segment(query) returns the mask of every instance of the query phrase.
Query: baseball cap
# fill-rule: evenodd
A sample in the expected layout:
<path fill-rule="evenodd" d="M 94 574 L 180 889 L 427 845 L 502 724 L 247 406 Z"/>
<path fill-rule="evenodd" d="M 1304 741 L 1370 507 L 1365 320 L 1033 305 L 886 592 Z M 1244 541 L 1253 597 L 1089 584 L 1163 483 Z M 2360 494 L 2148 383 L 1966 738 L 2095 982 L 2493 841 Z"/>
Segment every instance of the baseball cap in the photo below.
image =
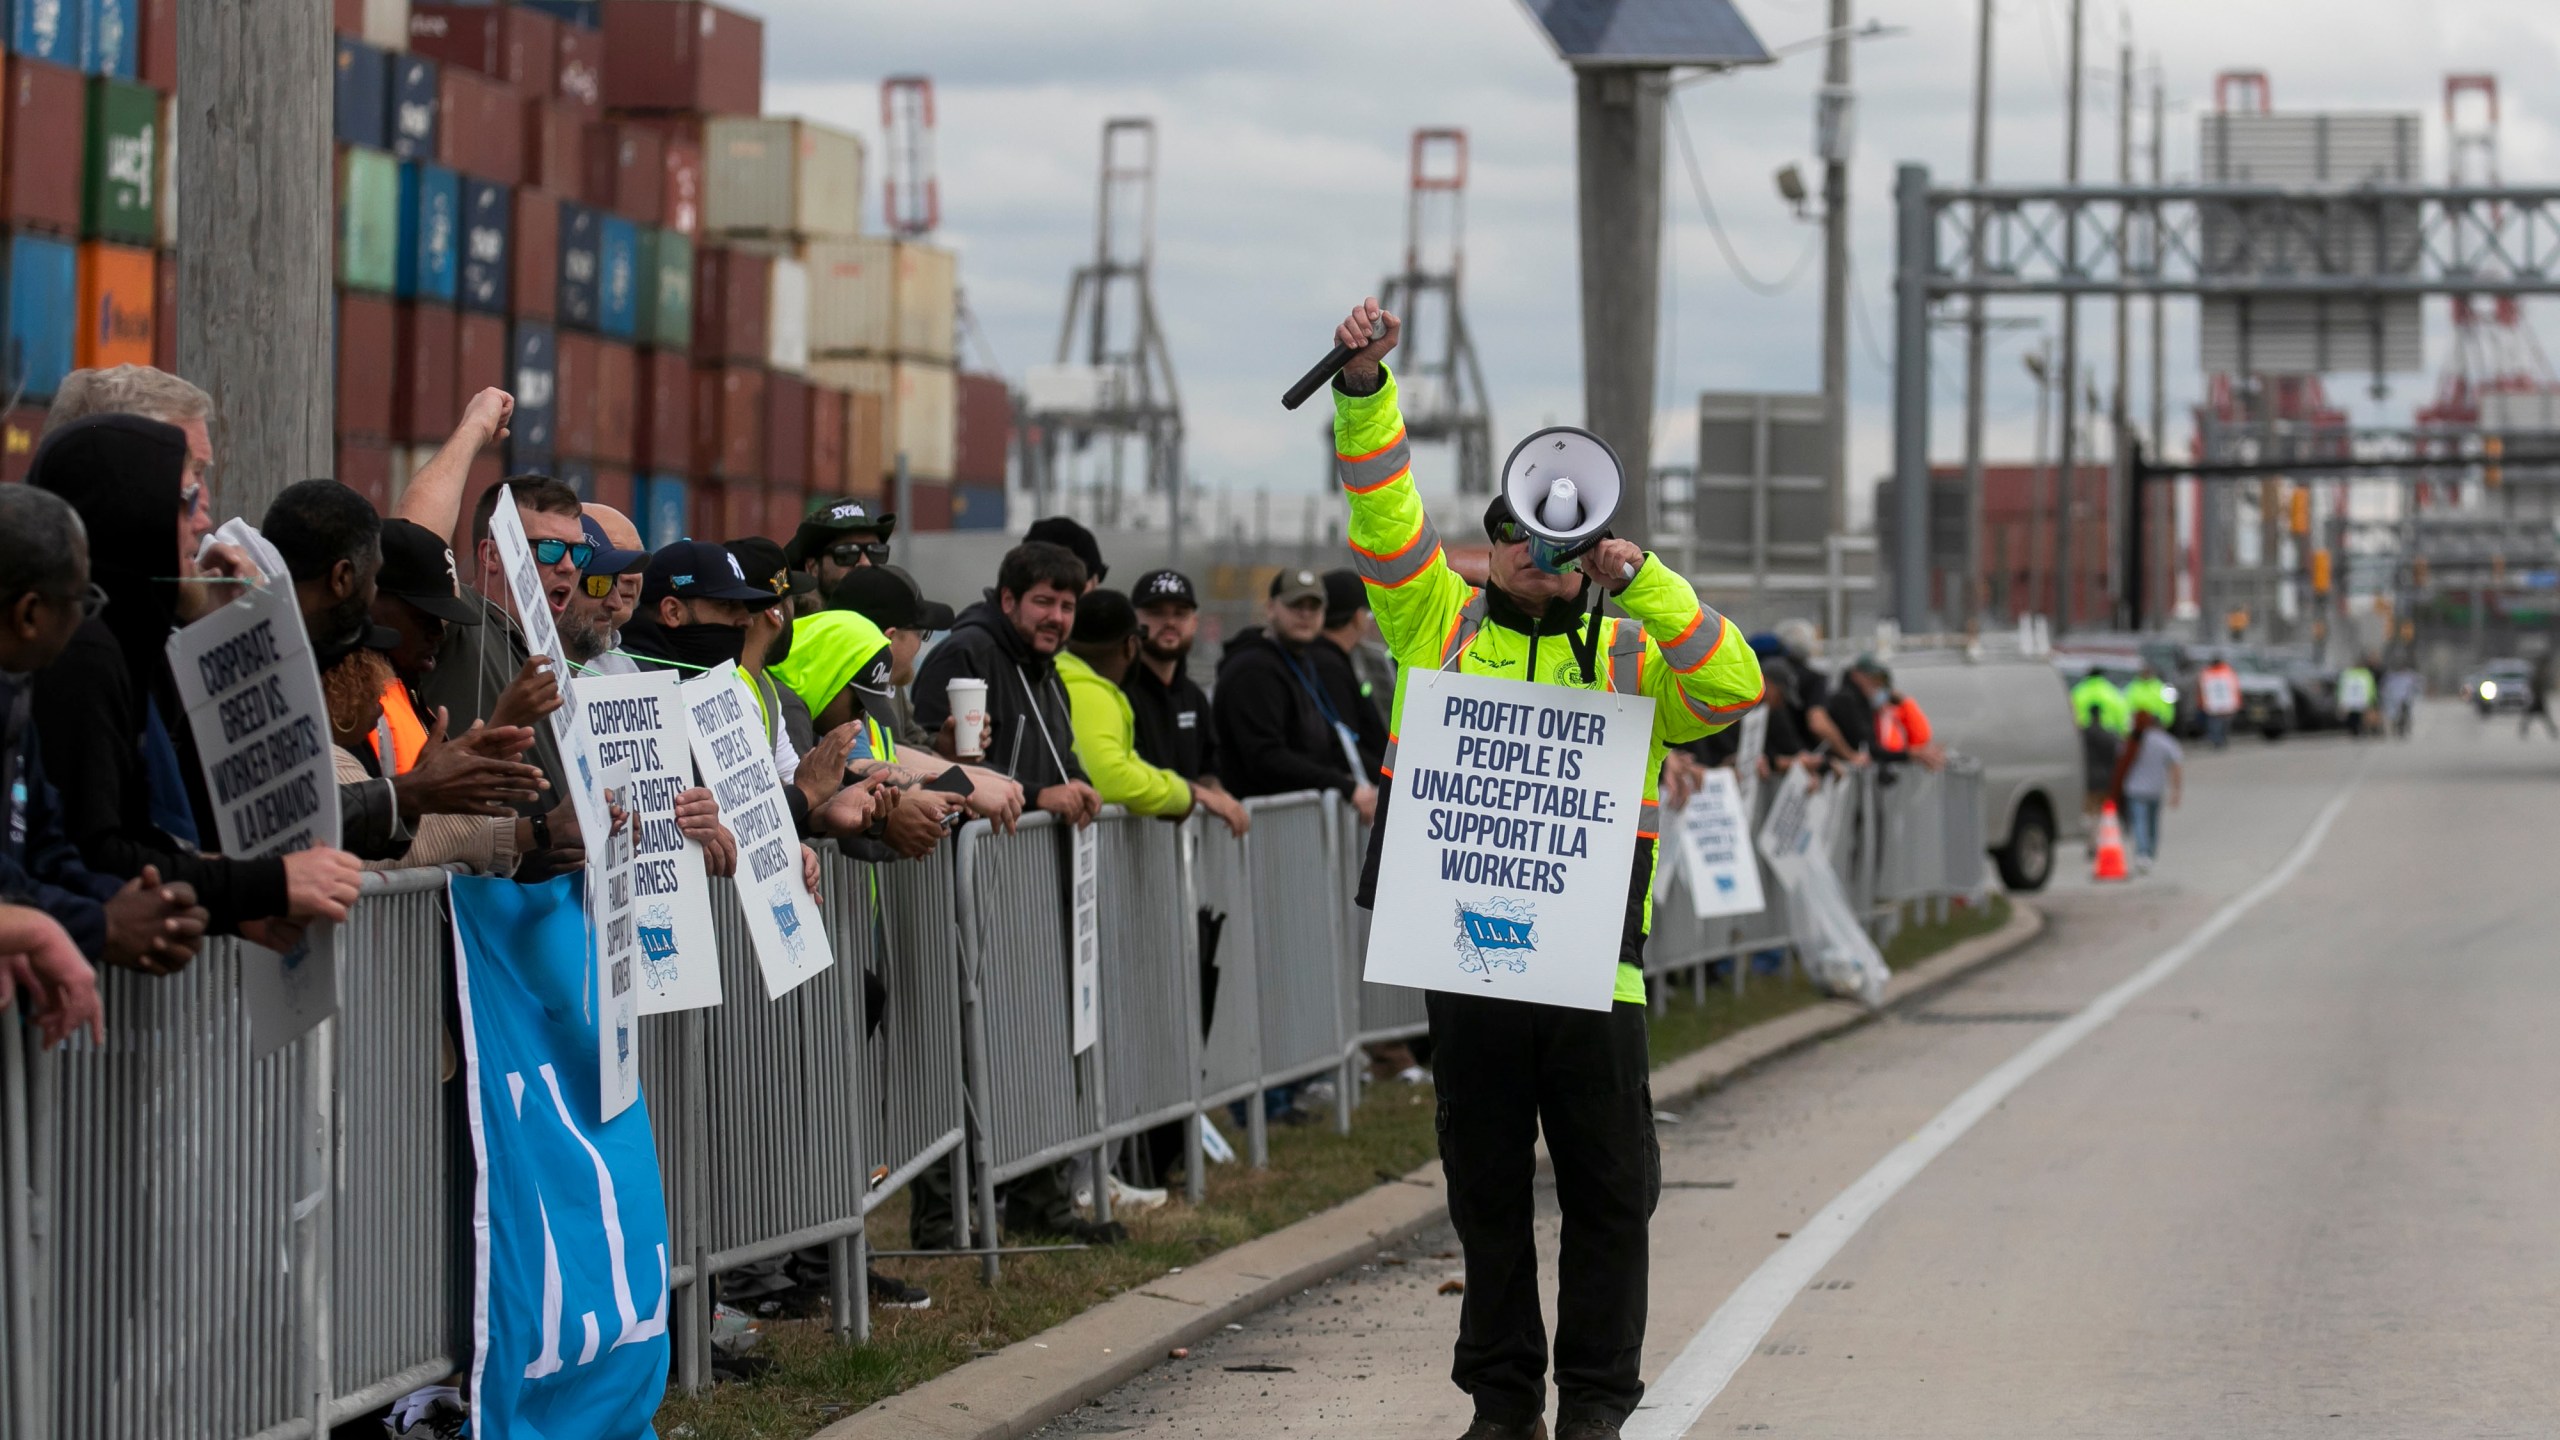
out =
<path fill-rule="evenodd" d="M 405 600 L 427 614 L 454 624 L 475 626 L 481 623 L 477 609 L 462 597 L 454 555 L 444 539 L 414 522 L 396 518 L 384 521 L 381 537 L 382 561 L 377 580 L 378 591 Z"/>
<path fill-rule="evenodd" d="M 1198 607 L 1196 590 L 1190 578 L 1179 571 L 1167 568 L 1155 570 L 1141 577 L 1131 592 L 1132 604 L 1141 608 L 1159 604 L 1180 604 Z"/>
<path fill-rule="evenodd" d="M 619 576 L 643 566 L 649 558 L 645 551 L 621 549 L 614 547 L 605 529 L 595 517 L 582 514 L 580 521 L 583 536 L 593 548 L 589 561 L 581 573 L 587 576 Z"/>
<path fill-rule="evenodd" d="M 1102 559 L 1097 540 L 1091 531 L 1070 517 L 1052 516 L 1035 520 L 1024 533 L 1024 542 L 1044 542 L 1057 545 L 1073 553 L 1084 564 L 1089 580 L 1097 585 L 1107 576 L 1107 568 Z"/>
<path fill-rule="evenodd" d="M 785 551 L 788 562 L 795 567 L 806 566 L 841 534 L 860 531 L 875 532 L 884 540 L 894 532 L 897 518 L 894 513 L 878 511 L 872 503 L 852 497 L 843 497 L 822 503 L 802 520 Z"/>
<path fill-rule="evenodd" d="M 1271 599 L 1284 603 L 1293 603 L 1302 598 L 1313 598 L 1323 602 L 1328 596 L 1321 578 L 1312 569 L 1281 570 L 1272 580 L 1269 593 Z"/>
<path fill-rule="evenodd" d="M 917 597 L 918 607 L 916 628 L 923 631 L 934 632 L 950 630 L 956 624 L 957 614 L 953 608 L 926 595 L 912 574 L 902 567 L 892 565 L 881 568 L 905 583 Z"/>
<path fill-rule="evenodd" d="M 652 605 L 663 598 L 732 600 L 768 606 L 781 598 L 776 592 L 750 583 L 744 566 L 730 550 L 712 542 L 687 539 L 662 548 L 650 560 L 643 576 L 642 605 Z"/>
<path fill-rule="evenodd" d="M 1079 643 L 1108 645 L 1118 643 L 1137 632 L 1137 616 L 1129 597 L 1115 590 L 1097 589 L 1080 598 L 1071 634 L 1073 640 Z"/>
<path fill-rule="evenodd" d="M 922 604 L 911 582 L 882 569 L 861 566 L 846 574 L 828 593 L 828 608 L 858 613 L 880 629 L 918 629 Z"/>
<path fill-rule="evenodd" d="M 1327 625 L 1332 626 L 1346 622 L 1359 611 L 1371 608 L 1364 584 L 1356 572 L 1348 568 L 1338 568 L 1325 573 L 1323 578 L 1327 599 Z"/>
<path fill-rule="evenodd" d="M 784 547 L 769 539 L 761 537 L 748 537 L 728 542 L 727 548 L 738 560 L 752 582 L 761 584 L 778 595 L 786 596 L 810 592 L 815 589 L 815 579 L 793 569 L 786 558 Z"/>

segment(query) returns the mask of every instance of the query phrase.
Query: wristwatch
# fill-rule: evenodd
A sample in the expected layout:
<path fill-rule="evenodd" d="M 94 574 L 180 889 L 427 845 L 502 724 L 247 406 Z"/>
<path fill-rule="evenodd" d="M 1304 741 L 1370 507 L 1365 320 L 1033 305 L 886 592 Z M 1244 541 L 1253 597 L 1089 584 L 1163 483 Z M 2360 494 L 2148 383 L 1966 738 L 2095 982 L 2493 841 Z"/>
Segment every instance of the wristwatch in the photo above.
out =
<path fill-rule="evenodd" d="M 552 835 L 547 815 L 537 814 L 530 817 L 531 831 L 535 843 L 534 848 L 538 851 L 547 851 L 554 848 Z"/>

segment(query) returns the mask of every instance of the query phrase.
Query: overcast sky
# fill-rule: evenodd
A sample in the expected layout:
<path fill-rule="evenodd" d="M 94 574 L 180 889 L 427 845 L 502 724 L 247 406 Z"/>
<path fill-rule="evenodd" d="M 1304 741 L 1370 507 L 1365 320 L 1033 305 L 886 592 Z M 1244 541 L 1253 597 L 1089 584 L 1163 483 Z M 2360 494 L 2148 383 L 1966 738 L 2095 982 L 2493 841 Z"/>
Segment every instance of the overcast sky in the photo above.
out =
<path fill-rule="evenodd" d="M 744 0 L 767 17 L 768 111 L 813 115 L 879 140 L 879 78 L 922 71 L 937 84 L 943 241 L 959 251 L 961 283 L 997 365 L 1010 378 L 1053 358 L 1071 270 L 1092 252 L 1100 124 L 1112 115 L 1153 116 L 1162 136 L 1156 296 L 1186 405 L 1189 468 L 1202 484 L 1303 491 L 1321 480 L 1321 444 L 1307 418 L 1281 412 L 1276 394 L 1325 348 L 1332 323 L 1397 260 L 1403 244 L 1406 145 L 1415 126 L 1463 125 L 1473 138 L 1466 299 L 1495 408 L 1497 453 L 1530 427 L 1581 419 L 1571 80 L 1516 0 L 1316 0 L 1250 6 L 1229 0 Z M 2139 65 L 2165 77 L 2169 175 L 2193 174 L 2197 121 L 2218 70 L 2266 69 L 2279 109 L 2413 110 L 2426 118 L 2426 175 L 2443 176 L 2442 75 L 2451 70 L 2495 70 L 2504 88 L 2504 178 L 2548 183 L 2560 137 L 2560 5 L 2550 0 L 2089 0 L 2086 175 L 2114 176 L 2116 49 L 2130 24 Z M 1657 460 L 1687 460 L 1695 445 L 1682 411 L 1701 389 L 1814 389 L 1819 376 L 1817 230 L 1792 218 L 1770 180 L 1790 160 L 1810 169 L 1818 51 L 1684 88 L 1679 103 L 1712 200 L 1745 267 L 1785 289 L 1766 297 L 1740 283 L 1704 223 L 1673 141 L 1664 304 L 1669 324 Z M 1863 492 L 1889 458 L 1890 192 L 1894 164 L 1911 159 L 1958 178 L 1968 155 L 1975 0 L 1857 0 L 1857 14 L 1904 30 L 1856 46 L 1852 491 Z M 2059 177 L 2069 0 L 2000 0 L 1994 86 L 1994 178 Z M 2016 358 L 2037 331 L 2002 334 L 1991 366 L 1995 457 L 2027 455 L 2035 395 Z M 1826 0 L 1739 0 L 1745 16 L 1772 48 L 1821 32 Z M 2172 306 L 2168 365 L 2173 408 L 2198 393 L 2192 307 Z M 1938 342 L 1936 452 L 1954 453 L 1961 344 Z M 2378 405 L 2358 375 L 2330 383 L 2372 413 L 2403 414 L 2433 387 L 2430 376 L 2406 375 Z M 2089 305 L 2081 326 L 2088 363 L 2107 364 L 2109 306 Z M 2445 347 L 2439 303 L 2429 308 L 2431 358 Z M 877 180 L 866 183 L 869 225 L 880 223 Z"/>

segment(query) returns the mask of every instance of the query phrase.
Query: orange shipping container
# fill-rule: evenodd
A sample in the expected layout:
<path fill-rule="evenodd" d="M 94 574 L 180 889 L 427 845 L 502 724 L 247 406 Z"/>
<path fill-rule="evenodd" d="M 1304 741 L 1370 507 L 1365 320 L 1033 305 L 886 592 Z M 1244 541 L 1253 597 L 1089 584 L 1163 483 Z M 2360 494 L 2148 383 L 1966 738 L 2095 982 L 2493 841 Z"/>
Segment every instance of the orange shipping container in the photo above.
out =
<path fill-rule="evenodd" d="M 887 467 L 886 408 L 882 394 L 857 390 L 847 395 L 847 435 L 844 492 L 856 498 L 877 501 L 883 497 Z"/>
<path fill-rule="evenodd" d="M 153 364 L 158 281 L 153 254 L 150 250 L 91 241 L 81 246 L 76 260 L 79 313 L 74 362 L 84 369 L 127 364 Z"/>

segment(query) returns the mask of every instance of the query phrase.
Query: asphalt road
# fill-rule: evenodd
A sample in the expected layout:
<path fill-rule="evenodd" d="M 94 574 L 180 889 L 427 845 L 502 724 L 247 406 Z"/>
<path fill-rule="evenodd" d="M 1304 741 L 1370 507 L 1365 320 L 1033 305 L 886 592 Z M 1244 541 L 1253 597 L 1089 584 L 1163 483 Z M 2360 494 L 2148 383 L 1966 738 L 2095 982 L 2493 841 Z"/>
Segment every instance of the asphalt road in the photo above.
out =
<path fill-rule="evenodd" d="M 2186 805 L 2168 816 L 2159 869 L 2130 885 L 2061 882 L 2041 900 L 2053 923 L 2034 946 L 1917 1009 L 1789 1059 L 1690 1107 L 1663 1130 L 1667 1187 L 1656 1219 L 1646 1376 L 1656 1389 L 1628 1431 L 1640 1435 L 1946 1436 L 2539 1436 L 2559 1432 L 2560 1216 L 2560 895 L 2549 870 L 2560 747 L 2446 705 L 2424 711 L 2413 742 L 2247 741 L 2191 761 Z M 1458 1303 L 1438 1288 L 1463 1270 L 1445 1230 L 1296 1298 L 1051 1426 L 1044 1434 L 1457 1436 L 1470 1412 L 1445 1376 Z M 1677 1363 L 1704 1329 L 1740 1361 L 1728 1375 Z M 1996 1100 L 1948 1141 L 1948 1117 L 1990 1082 Z M 1864 1208 L 1851 1200 L 1897 1165 L 1899 1188 Z M 2020 1078 L 2020 1053 L 2063 1045 Z M 2344 797 L 2306 857 L 2305 836 Z M 1553 1214 L 1541 1235 L 1552 1285 Z M 1941 1135 L 1913 1168 L 1912 1144 Z"/>

